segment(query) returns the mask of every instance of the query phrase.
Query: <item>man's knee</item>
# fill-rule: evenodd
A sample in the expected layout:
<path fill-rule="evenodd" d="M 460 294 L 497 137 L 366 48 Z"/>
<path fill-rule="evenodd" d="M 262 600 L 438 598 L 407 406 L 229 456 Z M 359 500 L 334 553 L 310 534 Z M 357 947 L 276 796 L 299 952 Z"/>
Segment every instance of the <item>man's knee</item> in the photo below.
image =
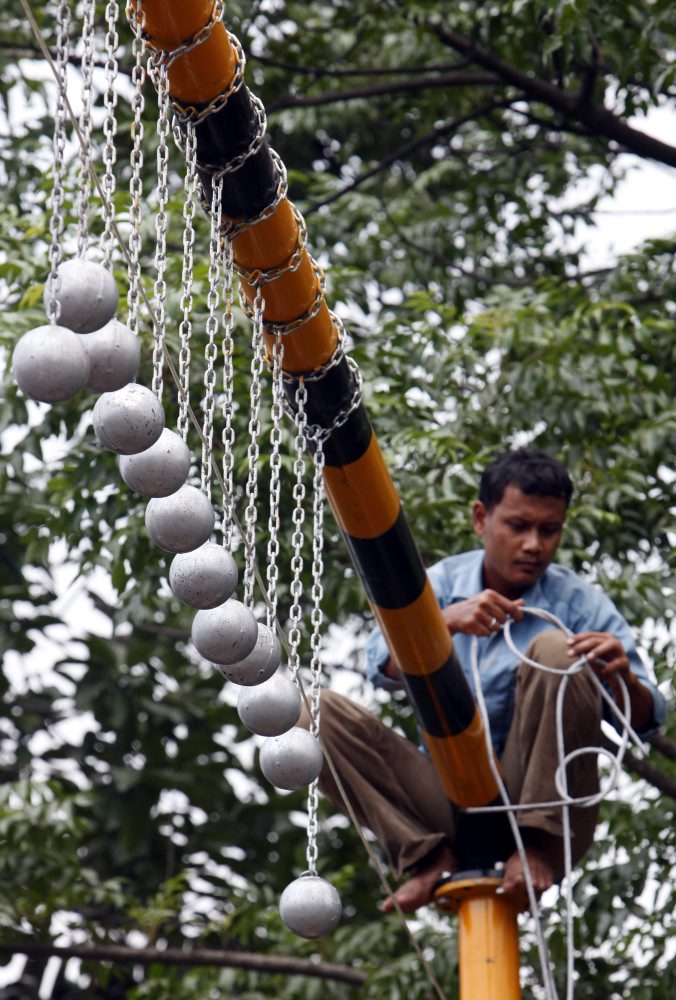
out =
<path fill-rule="evenodd" d="M 564 674 L 577 662 L 577 658 L 569 656 L 566 634 L 557 629 L 543 631 L 532 640 L 526 651 L 528 658 L 548 669 L 541 669 L 524 662 L 519 669 L 518 676 L 517 699 L 541 698 L 554 699 L 557 695 Z M 594 717 L 601 714 L 601 699 L 597 685 L 588 668 L 584 667 L 568 676 L 568 697 L 579 711 L 587 711 Z"/>
<path fill-rule="evenodd" d="M 568 670 L 576 660 L 568 654 L 567 637 L 560 629 L 549 629 L 539 633 L 528 645 L 525 655 L 530 659 L 547 667 L 563 671 Z M 547 671 L 539 671 L 545 677 Z"/>

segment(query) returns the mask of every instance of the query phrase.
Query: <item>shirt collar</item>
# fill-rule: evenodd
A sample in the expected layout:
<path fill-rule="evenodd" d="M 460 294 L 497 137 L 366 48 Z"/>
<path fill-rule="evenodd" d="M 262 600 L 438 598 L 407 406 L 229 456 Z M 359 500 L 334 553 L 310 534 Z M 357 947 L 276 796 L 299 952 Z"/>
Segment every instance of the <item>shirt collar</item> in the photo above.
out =
<path fill-rule="evenodd" d="M 483 565 L 484 549 L 477 549 L 467 553 L 468 558 L 454 578 L 451 599 L 467 599 L 479 593 L 484 589 L 483 574 Z M 548 567 L 533 585 L 523 593 L 522 598 L 525 604 L 538 606 L 538 602 L 543 599 L 543 583 L 548 572 Z"/>

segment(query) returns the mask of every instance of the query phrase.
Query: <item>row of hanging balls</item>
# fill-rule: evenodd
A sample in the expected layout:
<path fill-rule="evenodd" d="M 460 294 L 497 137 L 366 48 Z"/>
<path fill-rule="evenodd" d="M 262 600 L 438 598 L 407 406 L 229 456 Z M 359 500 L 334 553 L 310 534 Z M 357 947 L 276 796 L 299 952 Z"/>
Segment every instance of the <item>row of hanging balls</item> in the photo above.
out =
<path fill-rule="evenodd" d="M 146 529 L 155 545 L 173 555 L 168 579 L 174 595 L 196 611 L 191 630 L 192 641 L 200 654 L 217 665 L 224 677 L 241 686 L 237 707 L 241 721 L 253 733 L 267 738 L 260 752 L 260 766 L 266 778 L 276 786 L 290 791 L 311 783 L 318 776 L 324 758 L 317 738 L 297 725 L 301 710 L 300 693 L 293 680 L 277 671 L 281 657 L 280 642 L 272 629 L 257 620 L 247 606 L 232 597 L 239 577 L 234 559 L 224 547 L 209 541 L 215 522 L 215 511 L 208 497 L 199 489 L 186 483 L 191 463 L 190 452 L 181 436 L 166 428 L 162 404 L 154 392 L 134 381 L 140 361 L 140 342 L 131 329 L 114 318 L 119 294 L 113 275 L 104 265 L 77 257 L 60 263 L 55 290 L 45 289 L 45 305 L 52 294 L 59 305 L 58 321 L 30 330 L 19 339 L 13 354 L 13 372 L 17 385 L 31 399 L 52 404 L 68 400 L 85 387 L 100 394 L 91 415 L 98 443 L 118 455 L 121 477 L 132 490 L 149 499 L 145 516 Z M 342 910 L 339 894 L 331 884 L 314 873 L 306 873 L 286 887 L 279 902 L 282 919 L 292 932 L 307 938 L 319 937 L 336 927 Z"/>

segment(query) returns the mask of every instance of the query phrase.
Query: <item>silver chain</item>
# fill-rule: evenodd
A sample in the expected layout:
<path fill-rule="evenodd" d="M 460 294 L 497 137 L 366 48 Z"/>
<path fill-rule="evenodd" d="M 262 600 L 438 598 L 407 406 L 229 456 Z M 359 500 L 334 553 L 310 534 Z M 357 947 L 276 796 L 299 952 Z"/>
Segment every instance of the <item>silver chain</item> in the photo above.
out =
<path fill-rule="evenodd" d="M 79 120 L 79 127 L 82 139 L 80 146 L 80 174 L 78 212 L 77 253 L 79 257 L 83 257 L 87 249 L 89 236 L 88 227 L 88 219 L 92 188 L 92 181 L 90 169 L 91 160 L 92 104 L 92 88 L 93 68 L 95 0 L 84 0 L 83 9 L 81 73 L 82 77 L 81 100 L 82 104 Z"/>
<path fill-rule="evenodd" d="M 47 315 L 50 324 L 58 324 L 60 313 L 60 304 L 57 299 L 60 282 L 58 270 L 62 255 L 62 240 L 64 229 L 64 219 L 62 213 L 64 198 L 64 165 L 67 75 L 70 21 L 70 10 L 67 0 L 62 0 L 57 11 L 57 25 L 55 63 L 58 75 L 53 140 L 53 181 L 51 202 L 49 263 L 50 269 L 47 281 Z"/>
<path fill-rule="evenodd" d="M 219 327 L 218 307 L 219 302 L 220 254 L 220 239 L 222 182 L 218 181 L 212 185 L 212 200 L 210 216 L 210 236 L 208 282 L 209 286 L 207 298 L 208 315 L 206 327 L 207 339 L 205 350 L 204 396 L 202 403 L 203 417 L 201 483 L 202 490 L 209 499 L 211 498 L 211 461 L 213 445 L 215 368 L 218 352 L 216 337 Z"/>
<path fill-rule="evenodd" d="M 296 406 L 295 421 L 296 425 L 294 470 L 295 482 L 293 489 L 294 508 L 292 518 L 294 529 L 292 536 L 292 556 L 291 563 L 292 579 L 291 588 L 292 604 L 290 610 L 290 623 L 288 638 L 290 650 L 289 667 L 297 682 L 299 667 L 299 647 L 301 639 L 301 608 L 303 557 L 302 559 L 305 489 L 304 480 L 307 419 L 305 409 L 307 395 L 304 380 L 300 377 L 295 398 Z"/>
<path fill-rule="evenodd" d="M 184 441 L 187 439 L 189 423 L 188 413 L 190 397 L 190 371 L 191 355 L 190 344 L 192 332 L 191 316 L 193 304 L 193 255 L 195 236 L 193 222 L 196 205 L 196 138 L 194 129 L 189 123 L 186 134 L 186 169 L 184 181 L 184 194 L 183 217 L 184 221 L 182 273 L 182 291 L 180 303 L 182 318 L 179 328 L 180 341 L 179 360 L 179 377 L 180 391 L 178 429 Z"/>
<path fill-rule="evenodd" d="M 222 319 L 223 337 L 222 344 L 223 366 L 223 402 L 222 407 L 223 425 L 222 436 L 223 450 L 222 473 L 224 487 L 223 506 L 223 545 L 229 552 L 232 546 L 234 503 L 234 452 L 235 436 L 233 422 L 234 373 L 233 362 L 234 343 L 233 336 L 233 288 L 234 266 L 231 240 L 226 236 L 222 242 L 223 262 L 223 306 Z"/>
<path fill-rule="evenodd" d="M 263 367 L 263 320 L 264 302 L 261 284 L 256 289 L 253 307 L 251 376 L 250 397 L 249 441 L 247 452 L 248 472 L 246 488 L 247 504 L 245 511 L 245 529 L 246 545 L 243 595 L 243 602 L 248 607 L 253 607 L 255 576 L 255 550 L 257 511 L 259 445 L 261 400 L 261 378 Z"/>
<path fill-rule="evenodd" d="M 164 344 L 166 328 L 166 307 L 167 286 L 165 278 L 167 259 L 167 234 L 168 172 L 169 96 L 168 78 L 165 66 L 160 66 L 156 81 L 158 96 L 158 108 L 157 131 L 158 136 L 157 159 L 157 211 L 155 220 L 156 232 L 154 297 L 153 301 L 154 321 L 154 346 L 152 358 L 153 367 L 152 390 L 161 400 L 163 387 Z"/>
<path fill-rule="evenodd" d="M 278 336 L 273 343 L 272 354 L 272 389 L 270 451 L 269 512 L 268 526 L 269 536 L 267 550 L 267 626 L 274 630 L 276 621 L 278 592 L 278 560 L 280 547 L 278 537 L 280 525 L 280 490 L 283 401 L 284 392 L 282 374 L 284 346 L 282 339 Z"/>
<path fill-rule="evenodd" d="M 105 74 L 106 86 L 103 100 L 105 111 L 103 128 L 105 140 L 104 147 L 104 173 L 101 181 L 104 197 L 102 206 L 104 223 L 104 231 L 102 237 L 102 244 L 105 266 L 111 268 L 112 256 L 115 241 L 112 231 L 114 215 L 114 196 L 116 188 L 116 179 L 114 170 L 116 161 L 115 139 L 117 131 L 116 111 L 117 103 L 116 83 L 118 71 L 116 55 L 119 42 L 117 27 L 119 15 L 119 6 L 116 0 L 110 0 L 106 7 L 106 15 L 107 32 L 105 38 L 106 59 L 105 64 Z"/>
<path fill-rule="evenodd" d="M 320 717 L 321 665 L 320 655 L 323 614 L 321 606 L 323 595 L 322 579 L 323 575 L 323 547 L 324 489 L 323 480 L 324 458 L 323 445 L 321 441 L 316 446 L 313 485 L 313 521 L 312 604 L 311 621 L 312 625 L 311 640 L 311 686 L 309 699 L 311 724 L 310 733 L 318 738 Z M 314 873 L 316 869 L 317 852 L 318 778 L 309 785 L 307 806 L 308 814 L 308 824 L 307 831 L 308 839 L 306 856 L 309 870 Z"/>
<path fill-rule="evenodd" d="M 132 50 L 134 61 L 132 72 L 132 83 L 134 87 L 134 95 L 132 99 L 133 120 L 131 129 L 132 139 L 132 148 L 130 156 L 131 174 L 129 187 L 131 199 L 130 210 L 129 262 L 128 266 L 129 286 L 127 299 L 128 305 L 128 325 L 134 334 L 138 334 L 139 291 L 142 211 L 142 186 L 141 173 L 143 165 L 143 140 L 144 128 L 142 119 L 145 103 L 143 91 L 146 76 L 143 61 L 143 38 L 142 15 L 135 14 L 132 20 L 134 31 Z"/>

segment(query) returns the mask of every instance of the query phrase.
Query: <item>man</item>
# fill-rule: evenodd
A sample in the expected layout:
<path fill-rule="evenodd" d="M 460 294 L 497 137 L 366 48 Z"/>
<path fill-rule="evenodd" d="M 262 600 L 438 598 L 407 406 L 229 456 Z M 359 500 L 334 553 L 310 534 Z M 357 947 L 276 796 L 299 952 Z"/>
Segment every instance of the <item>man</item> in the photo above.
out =
<path fill-rule="evenodd" d="M 429 574 L 457 653 L 472 688 L 469 648 L 477 636 L 479 668 L 493 742 L 512 802 L 534 807 L 517 813 L 535 891 L 542 892 L 563 876 L 561 807 L 546 804 L 561 799 L 553 781 L 558 762 L 556 742 L 556 696 L 564 671 L 583 655 L 621 705 L 619 677 L 629 689 L 632 726 L 645 738 L 664 720 L 665 700 L 648 677 L 633 642 L 630 627 L 606 596 L 554 561 L 573 488 L 567 469 L 547 454 L 528 448 L 500 454 L 484 471 L 472 515 L 474 530 L 483 539 L 483 549 L 445 558 L 430 569 Z M 440 875 L 458 870 L 457 813 L 448 801 L 429 757 L 364 709 L 340 695 L 327 691 L 322 699 L 321 734 L 341 781 L 339 786 L 325 763 L 319 788 L 344 810 L 343 789 L 361 824 L 372 830 L 387 853 L 398 877 L 409 876 L 394 895 L 402 909 L 408 913 L 429 902 Z M 597 687 L 586 670 L 569 676 L 563 724 L 566 752 L 599 745 L 603 708 Z M 400 687 L 399 673 L 377 628 L 367 642 L 367 671 L 376 686 L 391 690 Z M 565 770 L 570 796 L 592 796 L 599 790 L 595 752 L 579 754 Z M 592 843 L 597 807 L 571 807 L 573 862 L 578 861 Z M 512 893 L 523 888 L 524 876 L 518 851 L 506 857 L 502 891 Z M 529 657 L 552 668 L 548 673 L 517 660 L 505 642 L 502 627 L 509 617 L 514 644 Z M 532 606 L 555 614 L 573 634 L 570 639 L 541 619 L 522 611 Z M 381 907 L 386 913 L 395 906 L 391 897 Z"/>

